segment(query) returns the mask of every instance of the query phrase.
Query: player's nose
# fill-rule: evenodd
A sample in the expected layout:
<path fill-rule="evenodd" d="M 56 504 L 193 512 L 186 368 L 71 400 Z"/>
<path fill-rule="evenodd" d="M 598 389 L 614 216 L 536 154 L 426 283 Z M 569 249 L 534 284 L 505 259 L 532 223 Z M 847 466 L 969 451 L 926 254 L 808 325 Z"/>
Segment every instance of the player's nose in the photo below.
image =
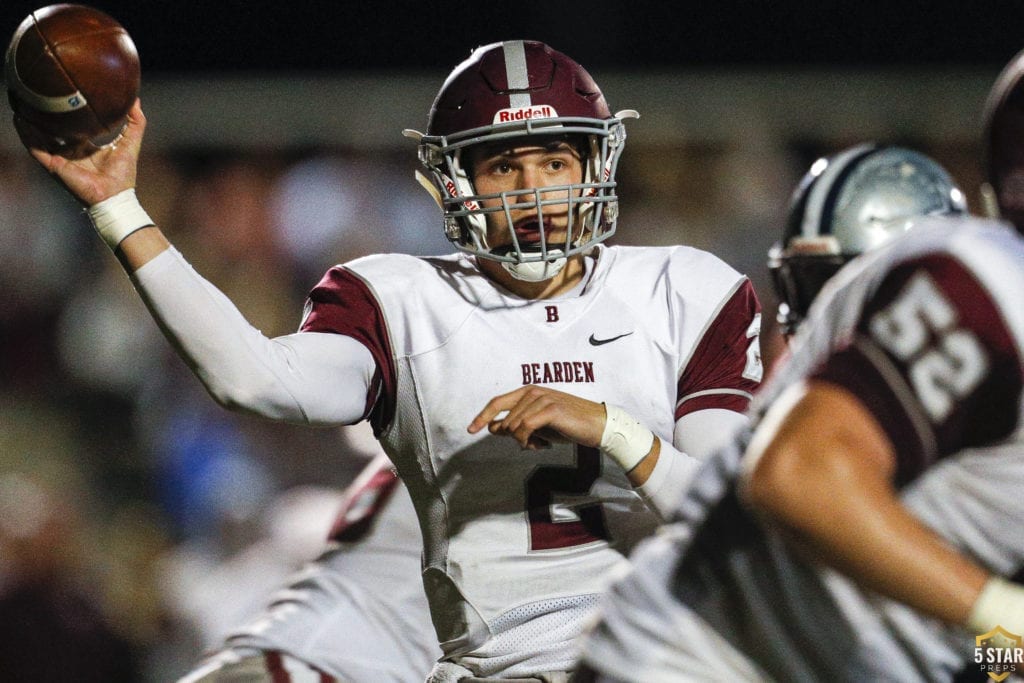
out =
<path fill-rule="evenodd" d="M 527 163 L 523 165 L 518 177 L 519 183 L 519 189 L 524 190 L 532 189 L 545 186 L 540 167 L 536 165 Z"/>

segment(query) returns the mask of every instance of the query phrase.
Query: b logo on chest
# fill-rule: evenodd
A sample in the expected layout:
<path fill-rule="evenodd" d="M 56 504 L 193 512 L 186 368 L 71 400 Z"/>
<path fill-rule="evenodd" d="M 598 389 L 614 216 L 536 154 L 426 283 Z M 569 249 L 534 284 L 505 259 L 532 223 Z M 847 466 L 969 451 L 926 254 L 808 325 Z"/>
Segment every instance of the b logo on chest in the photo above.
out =
<path fill-rule="evenodd" d="M 595 381 L 593 361 L 550 361 L 552 362 L 521 363 L 522 385 L 537 384 L 562 383 L 591 383 Z M 559 311 L 557 305 L 546 305 L 544 308 L 547 324 L 560 321 Z"/>

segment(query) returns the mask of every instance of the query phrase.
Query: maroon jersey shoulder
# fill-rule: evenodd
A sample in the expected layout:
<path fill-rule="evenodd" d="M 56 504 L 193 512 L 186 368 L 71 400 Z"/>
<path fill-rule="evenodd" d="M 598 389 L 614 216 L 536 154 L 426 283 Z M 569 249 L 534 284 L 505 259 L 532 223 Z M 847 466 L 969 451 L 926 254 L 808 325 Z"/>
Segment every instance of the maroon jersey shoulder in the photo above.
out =
<path fill-rule="evenodd" d="M 677 385 L 677 406 L 675 416 L 677 420 L 684 415 L 702 409 L 717 408 L 743 412 L 748 408 L 751 396 L 758 387 L 761 377 L 759 334 L 761 306 L 749 279 L 744 278 L 710 323 L 682 372 Z"/>
<path fill-rule="evenodd" d="M 950 254 L 931 254 L 895 265 L 864 305 L 853 342 L 832 355 L 815 376 L 846 386 L 871 411 L 892 442 L 898 458 L 897 481 L 905 484 L 937 460 L 967 447 L 983 446 L 1007 437 L 1017 426 L 1024 373 L 1020 353 L 994 298 L 970 269 Z"/>
<path fill-rule="evenodd" d="M 341 334 L 354 338 L 365 346 L 374 358 L 377 369 L 368 393 L 364 418 L 369 417 L 377 433 L 389 423 L 394 413 L 396 385 L 397 381 L 392 350 L 385 316 L 378 300 L 364 280 L 344 266 L 337 266 L 330 269 L 309 294 L 301 331 Z"/>

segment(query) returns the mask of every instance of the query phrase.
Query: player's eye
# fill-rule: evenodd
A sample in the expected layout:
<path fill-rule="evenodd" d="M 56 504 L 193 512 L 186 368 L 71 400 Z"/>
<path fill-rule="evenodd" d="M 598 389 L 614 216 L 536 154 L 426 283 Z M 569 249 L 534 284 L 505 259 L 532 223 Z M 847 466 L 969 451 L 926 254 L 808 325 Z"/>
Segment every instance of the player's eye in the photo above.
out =
<path fill-rule="evenodd" d="M 499 160 L 491 165 L 491 173 L 498 175 L 507 175 L 513 171 L 513 165 L 507 160 Z"/>

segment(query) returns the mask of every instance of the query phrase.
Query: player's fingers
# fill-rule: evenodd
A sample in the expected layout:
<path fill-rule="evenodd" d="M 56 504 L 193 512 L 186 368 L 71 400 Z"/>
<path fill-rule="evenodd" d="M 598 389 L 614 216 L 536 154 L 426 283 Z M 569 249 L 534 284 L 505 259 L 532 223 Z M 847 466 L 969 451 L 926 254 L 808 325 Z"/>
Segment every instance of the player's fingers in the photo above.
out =
<path fill-rule="evenodd" d="M 495 397 L 477 417 L 477 421 L 471 426 L 471 431 L 481 429 L 485 424 L 491 434 L 500 435 L 510 434 L 511 425 L 518 425 L 518 417 L 522 412 L 535 398 L 530 387 L 524 387 L 508 393 Z"/>
<path fill-rule="evenodd" d="M 524 448 L 528 450 L 540 450 L 552 448 L 552 441 L 554 440 L 544 438 L 538 434 L 533 434 Z"/>
<path fill-rule="evenodd" d="M 553 402 L 551 397 L 545 394 L 526 393 L 501 421 L 503 429 L 517 440 L 525 447 L 534 431 L 547 425 L 550 419 L 550 412 Z"/>
<path fill-rule="evenodd" d="M 494 421 L 487 426 L 492 434 L 513 438 L 524 449 L 534 450 L 550 448 L 554 442 L 563 442 L 567 440 L 558 432 L 544 427 L 536 428 L 524 426 L 517 430 L 512 431 L 500 421 Z"/>
<path fill-rule="evenodd" d="M 137 97 L 134 102 L 132 107 L 129 112 L 129 120 L 135 122 L 136 122 L 144 128 L 146 123 L 146 118 L 141 105 L 141 99 Z"/>
<path fill-rule="evenodd" d="M 32 147 L 28 149 L 29 154 L 33 157 L 51 174 L 56 174 L 58 164 L 62 159 L 42 149 Z"/>
<path fill-rule="evenodd" d="M 137 98 L 129 112 L 126 125 L 120 139 L 119 144 L 123 143 L 131 146 L 134 152 L 138 152 L 141 147 L 141 143 L 145 130 L 147 121 L 141 107 L 141 101 Z"/>
<path fill-rule="evenodd" d="M 563 435 L 556 430 L 545 427 L 541 427 L 533 428 L 525 427 L 509 434 L 509 436 L 515 439 L 523 449 L 535 450 L 551 448 L 554 443 L 564 443 L 568 441 Z"/>
<path fill-rule="evenodd" d="M 502 420 L 493 422 L 491 426 L 492 433 L 503 433 L 513 437 L 523 448 L 547 448 L 554 442 L 568 441 L 566 437 L 556 425 L 561 418 L 562 408 L 551 393 L 537 392 L 526 395 L 510 412 L 508 416 Z"/>
<path fill-rule="evenodd" d="M 517 403 L 522 392 L 522 388 L 515 391 L 493 397 L 480 412 L 473 419 L 467 429 L 469 433 L 474 434 L 478 432 L 490 423 L 499 414 L 510 409 Z"/>

